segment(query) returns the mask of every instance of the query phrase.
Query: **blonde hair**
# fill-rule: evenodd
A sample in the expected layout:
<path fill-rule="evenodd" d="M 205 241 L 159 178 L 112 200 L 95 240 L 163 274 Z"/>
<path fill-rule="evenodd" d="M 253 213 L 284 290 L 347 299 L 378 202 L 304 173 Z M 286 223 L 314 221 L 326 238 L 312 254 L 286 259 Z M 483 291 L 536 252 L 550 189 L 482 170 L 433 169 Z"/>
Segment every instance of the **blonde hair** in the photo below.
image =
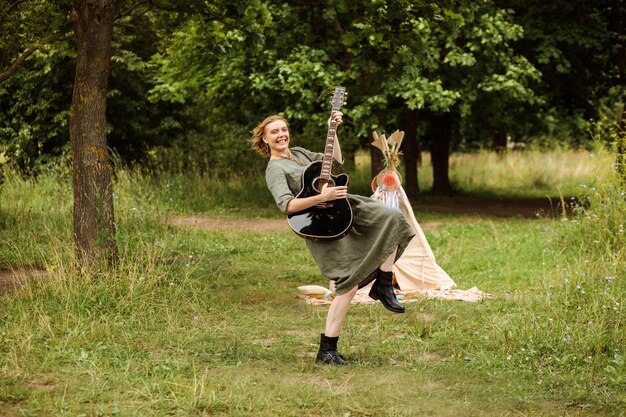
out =
<path fill-rule="evenodd" d="M 284 121 L 287 125 L 287 121 L 284 117 L 277 115 L 272 115 L 267 117 L 255 127 L 252 131 L 252 136 L 250 140 L 252 146 L 258 153 L 267 158 L 269 158 L 271 154 L 270 149 L 268 144 L 263 141 L 266 126 L 271 123 L 279 120 Z"/>

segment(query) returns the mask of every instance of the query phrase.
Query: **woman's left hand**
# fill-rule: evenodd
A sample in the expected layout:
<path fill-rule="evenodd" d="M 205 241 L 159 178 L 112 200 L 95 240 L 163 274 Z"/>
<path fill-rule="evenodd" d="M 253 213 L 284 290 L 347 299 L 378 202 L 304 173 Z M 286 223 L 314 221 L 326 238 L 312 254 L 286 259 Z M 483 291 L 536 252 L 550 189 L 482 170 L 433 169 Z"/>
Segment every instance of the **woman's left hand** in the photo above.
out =
<path fill-rule="evenodd" d="M 334 111 L 331 115 L 329 119 L 328 120 L 328 124 L 330 128 L 330 124 L 333 120 L 336 122 L 337 126 L 341 124 L 343 122 L 342 118 L 343 114 L 341 111 Z"/>

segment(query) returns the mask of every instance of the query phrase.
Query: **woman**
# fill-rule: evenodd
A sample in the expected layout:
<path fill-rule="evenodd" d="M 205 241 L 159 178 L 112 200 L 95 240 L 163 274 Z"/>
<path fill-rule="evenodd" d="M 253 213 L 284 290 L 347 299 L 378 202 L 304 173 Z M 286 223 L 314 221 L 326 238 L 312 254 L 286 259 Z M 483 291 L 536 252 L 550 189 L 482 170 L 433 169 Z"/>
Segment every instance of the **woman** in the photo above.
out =
<path fill-rule="evenodd" d="M 299 147 L 290 147 L 290 134 L 286 119 L 280 116 L 269 116 L 254 128 L 252 142 L 254 148 L 262 155 L 269 158 L 266 170 L 267 184 L 280 210 L 285 214 L 296 213 L 321 203 L 338 199 L 347 198 L 353 210 L 353 226 L 350 232 L 341 239 L 330 241 L 305 240 L 323 275 L 335 282 L 335 296 L 328 311 L 325 332 L 321 334 L 320 346 L 315 362 L 337 365 L 347 365 L 346 360 L 337 351 L 338 337 L 352 299 L 358 289 L 375 280 L 369 295 L 380 302 L 392 312 L 403 313 L 405 308 L 396 299 L 392 283 L 392 265 L 400 256 L 415 233 L 400 211 L 386 206 L 369 198 L 348 194 L 347 186 L 324 186 L 318 195 L 302 198 L 295 197 L 300 191 L 302 174 L 309 163 L 323 158 L 323 153 L 315 153 Z M 336 139 L 333 156 L 335 162 L 341 164 L 343 160 L 338 139 Z M 338 125 L 342 123 L 342 112 L 335 111 L 328 122 L 334 120 Z"/>

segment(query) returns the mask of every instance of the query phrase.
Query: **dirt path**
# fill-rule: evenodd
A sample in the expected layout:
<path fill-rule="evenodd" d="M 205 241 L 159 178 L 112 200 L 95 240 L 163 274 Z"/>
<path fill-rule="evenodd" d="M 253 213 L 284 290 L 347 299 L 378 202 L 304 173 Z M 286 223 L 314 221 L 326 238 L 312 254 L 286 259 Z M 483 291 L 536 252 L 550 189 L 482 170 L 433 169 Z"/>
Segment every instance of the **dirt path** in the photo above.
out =
<path fill-rule="evenodd" d="M 442 202 L 416 203 L 413 207 L 419 220 L 419 212 L 425 211 L 438 213 L 445 215 L 536 218 L 555 217 L 560 214 L 560 202 L 544 198 L 516 200 L 495 200 L 465 198 L 452 198 Z M 189 215 L 187 216 L 175 216 L 170 218 L 170 224 L 207 230 L 252 230 L 262 232 L 288 231 L 289 227 L 285 219 L 249 218 L 232 219 L 200 215 Z M 424 231 L 433 231 L 445 221 L 425 221 L 419 223 Z"/>
<path fill-rule="evenodd" d="M 232 219 L 228 219 L 217 217 L 198 215 L 193 215 L 189 216 L 175 216 L 170 218 L 170 224 L 177 226 L 182 226 L 202 229 L 205 230 L 217 230 L 221 231 L 228 230 L 249 230 L 261 232 L 276 232 L 289 230 L 289 227 L 285 219 L 248 218 Z"/>
<path fill-rule="evenodd" d="M 551 218 L 558 217 L 562 212 L 562 208 L 561 201 L 557 198 L 551 199 L 546 197 L 542 198 L 507 200 L 484 199 L 461 197 L 453 197 L 445 201 L 441 202 L 418 203 L 413 205 L 414 211 L 430 211 L 442 214 L 471 215 L 483 216 L 504 217 L 543 218 Z"/>
<path fill-rule="evenodd" d="M 41 279 L 46 277 L 46 271 L 35 267 L 20 267 L 15 269 L 0 269 L 0 293 L 11 291 L 19 288 L 23 286 L 27 283 L 35 279 Z"/>
<path fill-rule="evenodd" d="M 289 231 L 290 229 L 286 219 L 247 218 L 233 219 L 196 215 L 190 216 L 175 216 L 170 219 L 170 224 L 177 226 L 181 226 L 201 229 L 206 230 L 248 230 L 262 232 L 276 232 Z M 444 222 L 436 221 L 431 222 L 425 222 L 420 224 L 424 230 L 429 231 L 433 230 Z"/>

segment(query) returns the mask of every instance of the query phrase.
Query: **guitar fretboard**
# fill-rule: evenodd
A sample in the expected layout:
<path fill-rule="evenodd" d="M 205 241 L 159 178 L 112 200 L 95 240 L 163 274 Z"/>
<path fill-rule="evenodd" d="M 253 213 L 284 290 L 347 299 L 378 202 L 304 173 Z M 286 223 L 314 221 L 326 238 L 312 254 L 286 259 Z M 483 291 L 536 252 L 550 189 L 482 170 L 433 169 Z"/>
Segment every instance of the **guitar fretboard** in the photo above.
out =
<path fill-rule="evenodd" d="M 336 136 L 336 131 L 337 123 L 333 120 L 331 120 L 327 133 L 327 137 L 323 160 L 322 159 L 322 164 L 320 176 L 320 179 L 326 181 L 330 181 L 333 156 Z"/>
<path fill-rule="evenodd" d="M 319 180 L 317 183 L 317 190 L 320 191 L 324 184 L 332 184 L 331 172 L 336 135 L 337 123 L 332 117 L 333 113 L 339 110 L 344 103 L 344 98 L 346 93 L 344 87 L 335 87 L 334 93 L 331 102 L 331 119 L 329 123 L 329 126 L 326 137 L 326 142 Z"/>

